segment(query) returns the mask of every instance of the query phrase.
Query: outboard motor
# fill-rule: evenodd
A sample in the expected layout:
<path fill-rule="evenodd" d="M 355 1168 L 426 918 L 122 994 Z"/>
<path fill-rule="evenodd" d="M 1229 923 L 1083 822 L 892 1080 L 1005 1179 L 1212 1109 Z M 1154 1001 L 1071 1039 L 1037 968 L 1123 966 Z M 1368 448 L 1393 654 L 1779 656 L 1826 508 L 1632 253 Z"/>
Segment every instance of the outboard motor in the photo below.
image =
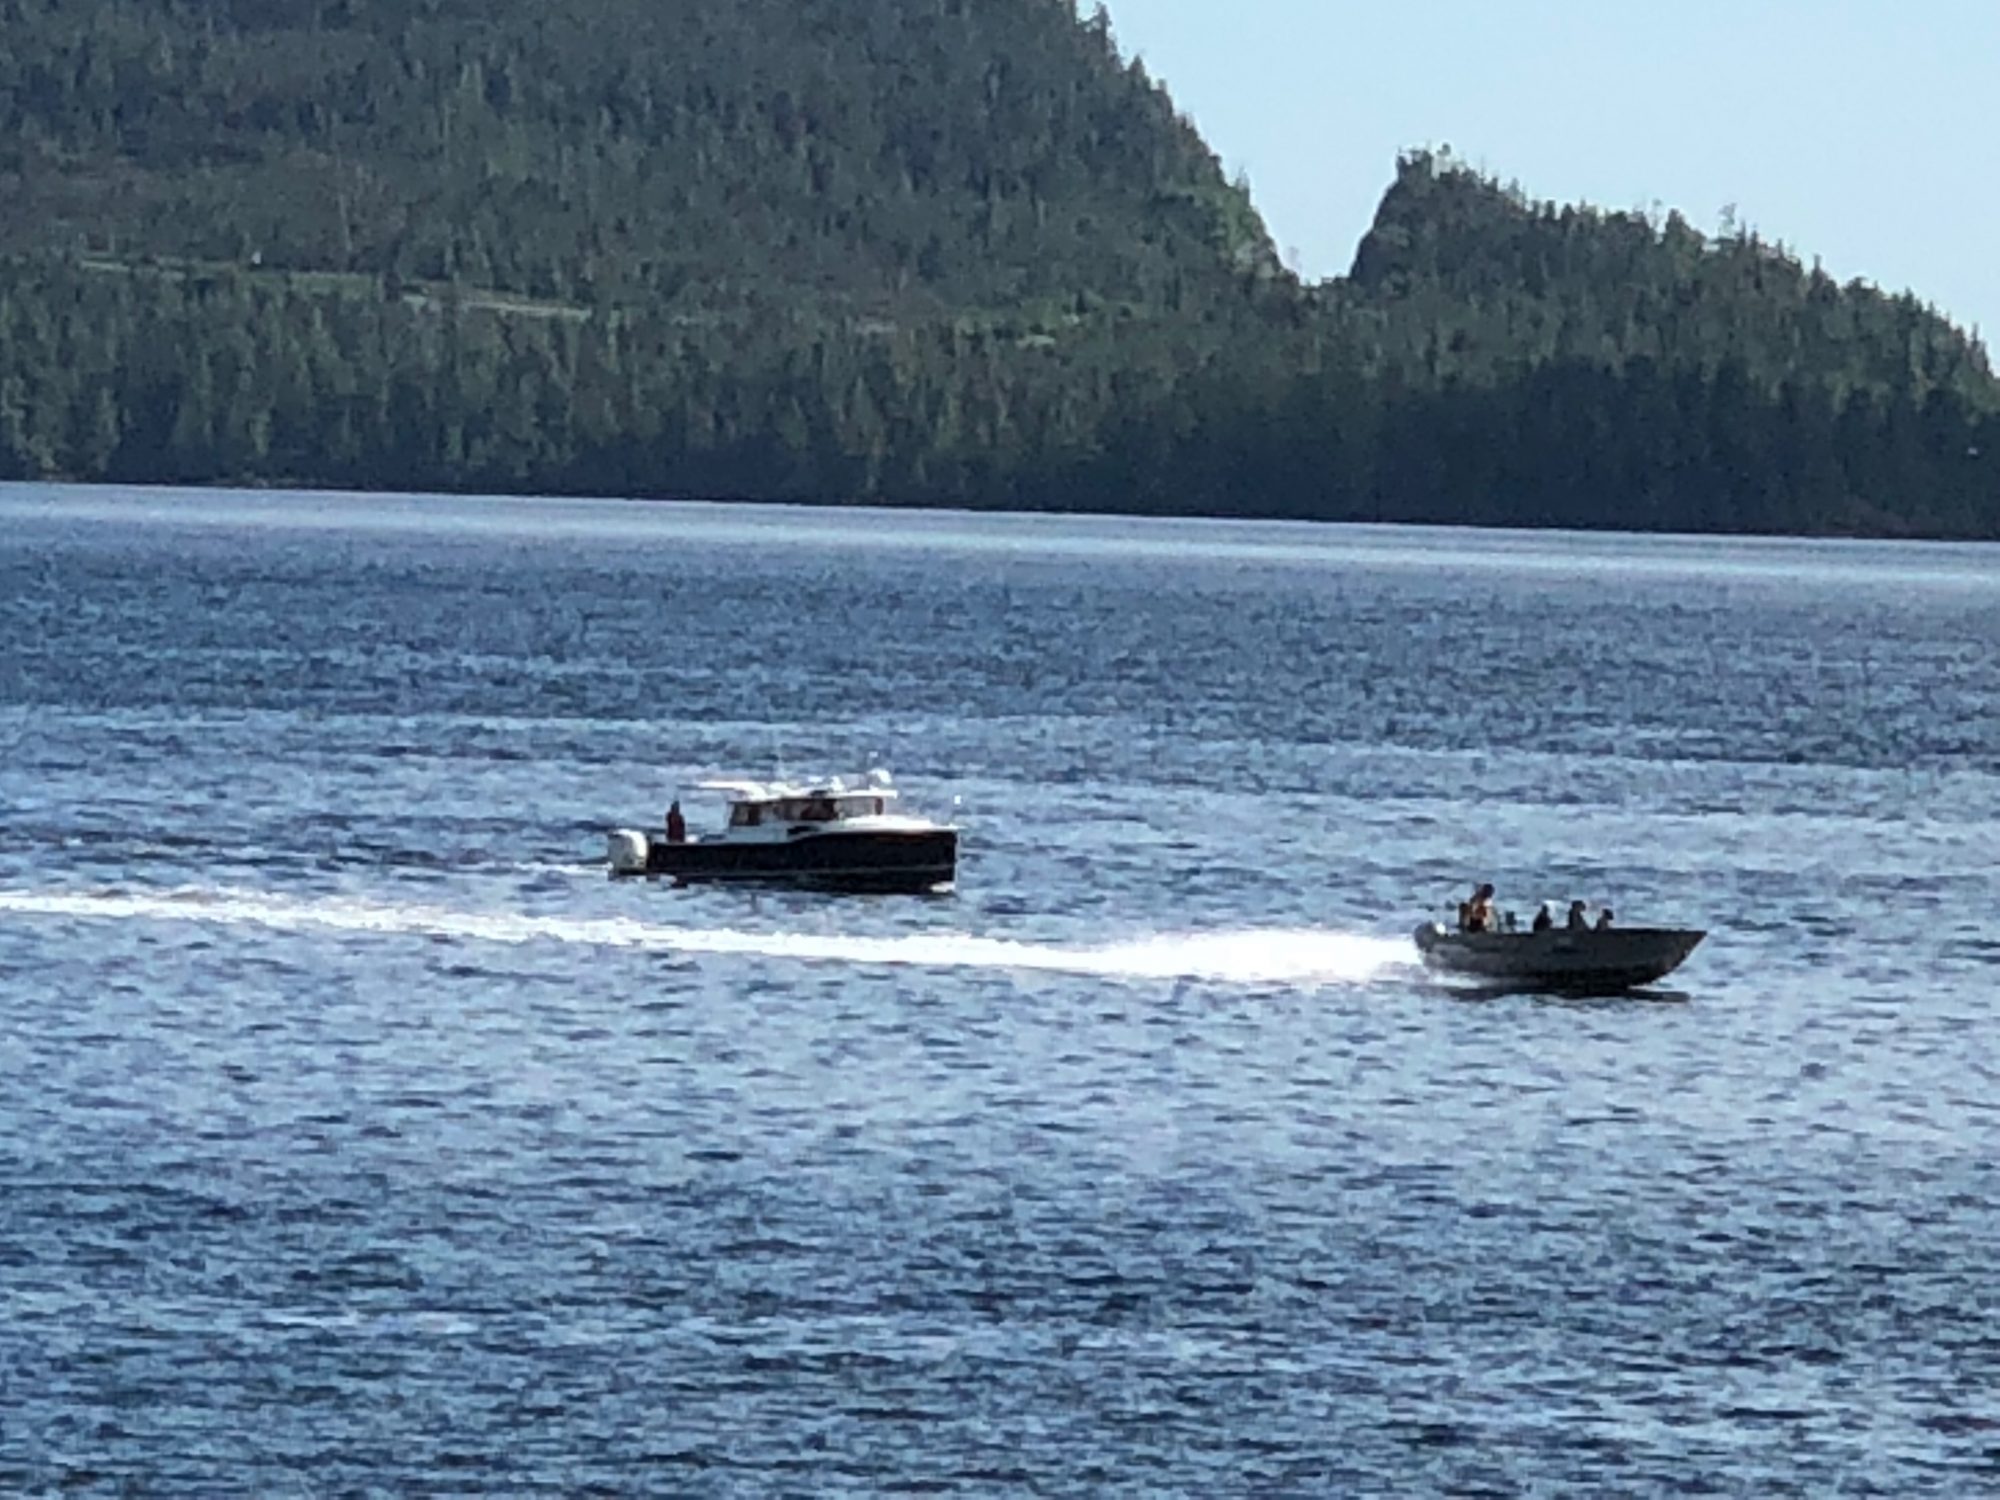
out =
<path fill-rule="evenodd" d="M 649 861 L 649 841 L 646 833 L 631 829 L 620 829 L 609 832 L 607 854 L 609 870 L 612 875 L 638 875 L 647 873 Z"/>

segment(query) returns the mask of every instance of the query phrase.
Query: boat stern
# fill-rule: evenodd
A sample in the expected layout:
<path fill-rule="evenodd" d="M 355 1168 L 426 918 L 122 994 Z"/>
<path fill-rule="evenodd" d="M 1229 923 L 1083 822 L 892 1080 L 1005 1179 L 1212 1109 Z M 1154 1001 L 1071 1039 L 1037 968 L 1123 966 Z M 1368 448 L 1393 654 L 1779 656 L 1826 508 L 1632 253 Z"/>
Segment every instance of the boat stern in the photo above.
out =
<path fill-rule="evenodd" d="M 649 836 L 642 831 L 631 829 L 614 829 L 607 835 L 607 862 L 609 873 L 614 876 L 644 875 L 648 873 L 651 850 Z"/>

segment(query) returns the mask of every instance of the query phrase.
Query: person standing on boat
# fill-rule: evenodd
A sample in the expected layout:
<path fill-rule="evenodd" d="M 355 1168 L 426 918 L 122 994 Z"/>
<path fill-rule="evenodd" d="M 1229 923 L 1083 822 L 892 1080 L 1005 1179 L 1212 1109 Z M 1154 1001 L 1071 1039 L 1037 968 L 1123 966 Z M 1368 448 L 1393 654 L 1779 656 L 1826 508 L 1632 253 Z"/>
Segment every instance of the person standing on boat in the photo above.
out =
<path fill-rule="evenodd" d="M 1536 932 L 1548 931 L 1554 927 L 1554 917 L 1552 903 L 1543 900 L 1532 923 L 1532 930 Z"/>
<path fill-rule="evenodd" d="M 686 828 L 685 819 L 677 799 L 670 804 L 665 821 L 667 842 L 675 844 L 684 843 L 686 839 Z"/>
<path fill-rule="evenodd" d="M 1462 905 L 1460 911 L 1461 930 L 1468 932 L 1488 932 L 1494 929 L 1495 922 L 1493 904 L 1496 888 L 1490 883 L 1483 883 L 1476 889 L 1471 900 Z"/>
<path fill-rule="evenodd" d="M 1586 914 L 1586 903 L 1580 899 L 1574 899 L 1569 905 L 1566 925 L 1569 930 L 1586 930 L 1589 925 Z"/>
<path fill-rule="evenodd" d="M 1614 915 L 1613 911 L 1609 907 L 1601 909 L 1594 929 L 1602 931 L 1611 929 L 1613 925 Z"/>

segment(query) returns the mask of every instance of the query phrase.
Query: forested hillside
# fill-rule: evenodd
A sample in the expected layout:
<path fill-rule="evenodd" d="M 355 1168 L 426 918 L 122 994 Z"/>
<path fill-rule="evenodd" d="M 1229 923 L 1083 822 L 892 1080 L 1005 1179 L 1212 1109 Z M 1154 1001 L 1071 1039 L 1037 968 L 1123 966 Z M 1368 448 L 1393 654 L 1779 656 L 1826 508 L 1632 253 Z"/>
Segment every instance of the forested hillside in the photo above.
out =
<path fill-rule="evenodd" d="M 0 222 L 0 251 L 42 248 L 443 280 L 540 297 L 701 307 L 763 294 L 791 305 L 830 294 L 878 304 L 1016 303 L 1048 295 L 1165 298 L 1191 261 L 1198 276 L 1225 258 L 1269 259 L 1260 225 L 1199 140 L 1141 75 L 1115 64 L 1104 28 L 1079 27 L 1062 0 L 262 0 L 0 0 L 0 184 L 14 207 Z"/>
<path fill-rule="evenodd" d="M 1121 59 L 1103 16 L 1081 21 L 1058 0 L 0 0 L 0 476 L 729 496 L 1517 524 L 2000 535 L 2000 396 L 1982 348 L 1912 299 L 1839 284 L 1747 232 L 1711 240 L 1681 220 L 1540 205 L 1427 152 L 1406 157 L 1347 278 L 1303 287 L 1281 269 L 1245 197 L 1142 69 Z"/>

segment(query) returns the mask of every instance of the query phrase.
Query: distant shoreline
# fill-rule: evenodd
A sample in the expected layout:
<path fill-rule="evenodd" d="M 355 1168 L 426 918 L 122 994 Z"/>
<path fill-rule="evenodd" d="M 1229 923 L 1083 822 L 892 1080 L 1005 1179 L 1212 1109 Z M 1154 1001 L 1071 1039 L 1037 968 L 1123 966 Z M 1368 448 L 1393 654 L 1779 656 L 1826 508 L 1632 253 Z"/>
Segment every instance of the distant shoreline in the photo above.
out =
<path fill-rule="evenodd" d="M 1837 531 L 1810 532 L 1710 531 L 1439 521 L 1318 519 L 1278 515 L 1196 515 L 1137 509 L 1081 510 L 1051 506 L 1005 508 L 942 504 L 887 504 L 877 501 L 687 495 L 657 496 L 440 490 L 346 489 L 290 484 L 211 484 L 193 485 L 55 480 L 0 480 L 0 507 L 11 497 L 46 491 L 53 501 L 65 496 L 144 499 L 210 496 L 240 500 L 260 497 L 277 502 L 353 503 L 406 501 L 422 505 L 508 506 L 575 505 L 636 510 L 648 507 L 676 508 L 726 521 L 732 514 L 815 514 L 892 519 L 925 516 L 999 522 L 1070 520 L 1086 526 L 1139 522 L 1200 530 L 1234 527 L 1278 528 L 1303 534 L 1345 531 L 1385 536 L 1412 535 L 1597 539 L 1624 538 L 1711 544 L 1724 542 L 1893 545 L 1927 549 L 2000 548 L 1996 539 Z"/>

